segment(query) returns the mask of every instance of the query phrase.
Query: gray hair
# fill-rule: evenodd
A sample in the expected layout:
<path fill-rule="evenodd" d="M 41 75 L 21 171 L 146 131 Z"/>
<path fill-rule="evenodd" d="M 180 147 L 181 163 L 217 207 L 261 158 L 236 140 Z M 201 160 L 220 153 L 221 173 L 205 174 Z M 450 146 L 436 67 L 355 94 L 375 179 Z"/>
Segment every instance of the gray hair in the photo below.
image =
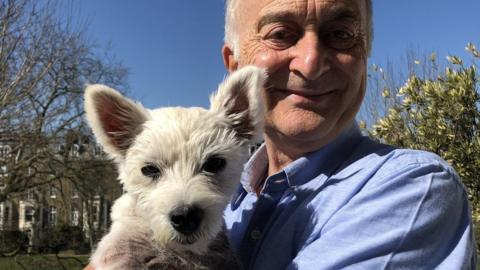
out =
<path fill-rule="evenodd" d="M 225 24 L 224 43 L 230 45 L 233 52 L 234 57 L 238 59 L 239 41 L 237 32 L 235 22 L 236 24 L 236 13 L 237 5 L 238 1 L 234 0 L 226 0 L 225 9 Z"/>
<path fill-rule="evenodd" d="M 224 43 L 231 46 L 233 53 L 235 58 L 237 58 L 239 53 L 239 40 L 236 27 L 236 11 L 238 0 L 226 0 L 225 9 L 225 24 Z M 370 55 L 374 33 L 373 28 L 373 24 L 372 19 L 373 17 L 372 0 L 366 0 L 367 18 L 367 43 L 366 45 L 367 55 Z"/>

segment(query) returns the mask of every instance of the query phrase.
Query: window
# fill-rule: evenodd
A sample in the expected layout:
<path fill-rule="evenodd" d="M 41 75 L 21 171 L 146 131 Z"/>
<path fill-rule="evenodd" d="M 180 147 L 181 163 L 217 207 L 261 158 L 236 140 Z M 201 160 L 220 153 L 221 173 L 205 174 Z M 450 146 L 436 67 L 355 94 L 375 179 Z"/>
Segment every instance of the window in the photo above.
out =
<path fill-rule="evenodd" d="M 7 169 L 6 165 L 2 165 L 1 167 L 0 165 L 0 177 L 7 177 L 8 175 Z"/>
<path fill-rule="evenodd" d="M 65 147 L 62 145 L 57 145 L 56 148 L 58 154 L 63 155 L 64 153 Z"/>
<path fill-rule="evenodd" d="M 71 223 L 72 226 L 78 226 L 79 224 L 79 211 L 76 209 L 75 208 L 72 212 L 72 216 Z"/>
<path fill-rule="evenodd" d="M 73 199 L 75 199 L 79 198 L 79 194 L 77 190 L 75 189 L 73 189 L 72 196 Z"/>
<path fill-rule="evenodd" d="M 74 144 L 71 149 L 71 152 L 72 156 L 77 157 L 81 156 L 80 155 L 80 146 L 78 144 Z"/>
<path fill-rule="evenodd" d="M 35 198 L 33 190 L 28 190 L 27 193 L 27 200 L 29 201 L 33 201 Z"/>
<path fill-rule="evenodd" d="M 76 157 L 80 157 L 85 151 L 85 147 L 81 144 L 74 143 L 71 148 L 71 152 L 70 152 L 72 156 Z"/>
<path fill-rule="evenodd" d="M 2 226 L 7 226 L 11 225 L 11 216 L 9 203 L 5 202 L 1 203 L 0 204 L 0 226 L 4 228 L 1 228 L 0 227 L 0 231 L 3 229 L 5 229 L 6 228 Z"/>
<path fill-rule="evenodd" d="M 2 157 L 7 158 L 11 156 L 11 147 L 7 145 L 3 145 L 5 146 L 0 146 L 0 157 Z"/>
<path fill-rule="evenodd" d="M 92 207 L 92 213 L 91 211 L 92 217 L 93 222 L 97 222 L 98 220 L 98 213 L 99 213 L 98 209 L 98 205 L 94 203 Z"/>
<path fill-rule="evenodd" d="M 8 222 L 10 219 L 10 209 L 7 205 L 5 208 L 5 211 L 4 216 L 6 221 Z"/>
<path fill-rule="evenodd" d="M 57 222 L 57 211 L 56 207 L 52 206 L 49 208 L 48 219 L 48 224 L 51 226 L 55 226 Z"/>
<path fill-rule="evenodd" d="M 56 191 L 54 186 L 52 185 L 50 185 L 49 190 L 49 194 L 50 198 L 54 198 L 52 199 L 56 198 Z"/>
<path fill-rule="evenodd" d="M 0 228 L 3 225 L 4 221 L 4 203 L 0 203 Z"/>
<path fill-rule="evenodd" d="M 26 207 L 25 210 L 25 222 L 32 222 L 33 220 L 34 215 L 34 211 L 33 207 Z"/>

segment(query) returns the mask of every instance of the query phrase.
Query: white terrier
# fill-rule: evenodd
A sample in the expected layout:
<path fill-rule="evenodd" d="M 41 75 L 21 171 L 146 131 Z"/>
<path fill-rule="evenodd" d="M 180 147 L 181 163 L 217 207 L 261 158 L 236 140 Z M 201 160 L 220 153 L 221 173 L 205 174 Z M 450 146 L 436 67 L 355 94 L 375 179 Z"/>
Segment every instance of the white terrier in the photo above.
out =
<path fill-rule="evenodd" d="M 231 196 L 238 186 L 243 163 L 248 159 L 249 145 L 260 138 L 263 126 L 263 104 L 261 91 L 267 75 L 260 69 L 250 65 L 234 73 L 224 81 L 210 98 L 211 106 L 209 110 L 201 108 L 163 108 L 148 110 L 126 98 L 114 90 L 102 85 L 87 86 L 85 97 L 86 117 L 98 141 L 118 166 L 120 180 L 126 192 L 113 204 L 111 216 L 113 223 L 109 232 L 101 241 L 91 258 L 91 264 L 97 270 L 117 269 L 240 269 L 239 265 L 229 246 L 224 230 L 223 212 Z"/>

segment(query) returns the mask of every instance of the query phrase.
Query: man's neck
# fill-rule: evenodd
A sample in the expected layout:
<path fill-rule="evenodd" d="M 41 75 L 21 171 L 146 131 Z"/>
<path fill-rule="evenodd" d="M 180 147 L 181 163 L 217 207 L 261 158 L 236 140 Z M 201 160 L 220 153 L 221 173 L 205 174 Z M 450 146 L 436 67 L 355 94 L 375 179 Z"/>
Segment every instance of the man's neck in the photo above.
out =
<path fill-rule="evenodd" d="M 286 166 L 305 154 L 306 153 L 300 152 L 291 151 L 288 147 L 275 147 L 279 145 L 288 146 L 288 144 L 282 143 L 274 142 L 267 136 L 265 136 L 265 145 L 267 153 L 268 160 L 268 164 L 267 171 L 265 175 L 253 188 L 258 197 L 261 192 L 265 181 L 268 177 L 277 173 L 284 169 Z"/>
<path fill-rule="evenodd" d="M 307 153 L 312 152 L 319 149 L 329 142 L 331 140 L 327 140 L 325 143 L 321 143 L 322 140 L 316 140 L 310 143 L 306 143 L 305 141 L 298 141 L 279 136 L 265 134 L 265 144 L 267 152 L 268 160 L 268 176 L 272 175 L 279 172 L 292 162 L 303 156 Z"/>
<path fill-rule="evenodd" d="M 252 187 L 256 194 L 259 195 L 264 185 L 265 179 L 283 170 L 287 166 L 294 161 L 308 153 L 316 150 L 322 147 L 318 146 L 315 150 L 315 148 L 307 148 L 301 147 L 293 142 L 289 141 L 278 140 L 274 140 L 265 133 L 265 146 L 267 154 L 268 163 L 267 170 L 264 177 L 257 183 Z M 303 151 L 298 151 L 300 149 Z"/>
<path fill-rule="evenodd" d="M 268 177 L 284 169 L 288 165 L 294 161 L 308 153 L 313 152 L 322 148 L 336 139 L 355 122 L 351 122 L 343 127 L 328 133 L 326 136 L 306 139 L 305 137 L 300 139 L 292 137 L 286 136 L 273 129 L 266 128 L 264 135 L 268 159 Z"/>
<path fill-rule="evenodd" d="M 268 170 L 267 175 L 270 176 L 280 171 L 299 157 L 296 156 L 291 153 L 287 153 L 276 147 L 275 147 L 273 143 L 266 140 L 266 147 L 268 159 Z"/>

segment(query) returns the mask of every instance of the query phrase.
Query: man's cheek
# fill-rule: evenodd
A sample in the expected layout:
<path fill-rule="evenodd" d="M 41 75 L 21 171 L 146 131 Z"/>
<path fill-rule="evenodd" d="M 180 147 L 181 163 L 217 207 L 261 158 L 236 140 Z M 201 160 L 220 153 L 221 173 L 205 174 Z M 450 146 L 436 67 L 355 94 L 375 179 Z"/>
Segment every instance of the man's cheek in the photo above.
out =
<path fill-rule="evenodd" d="M 285 53 L 281 51 L 277 51 L 270 49 L 266 48 L 262 46 L 257 49 L 254 53 L 250 63 L 255 65 L 259 67 L 265 68 L 269 74 L 274 72 L 281 67 L 285 65 L 287 61 L 284 56 Z"/>
<path fill-rule="evenodd" d="M 254 64 L 260 67 L 267 68 L 267 69 L 271 67 L 275 62 L 275 57 L 274 53 L 271 52 L 264 49 L 257 54 L 254 61 L 255 62 Z"/>

